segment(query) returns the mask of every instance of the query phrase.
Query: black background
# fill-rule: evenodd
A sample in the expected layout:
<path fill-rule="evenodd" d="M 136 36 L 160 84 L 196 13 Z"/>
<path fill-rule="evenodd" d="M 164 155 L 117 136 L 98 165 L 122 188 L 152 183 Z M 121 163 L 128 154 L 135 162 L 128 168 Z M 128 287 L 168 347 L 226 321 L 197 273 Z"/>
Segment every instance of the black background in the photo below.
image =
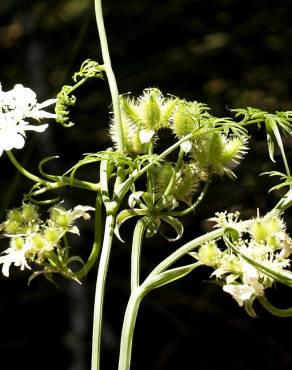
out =
<path fill-rule="evenodd" d="M 164 94 L 169 93 L 186 99 L 207 102 L 212 109 L 213 114 L 229 115 L 227 108 L 254 106 L 268 110 L 291 110 L 292 54 L 292 1 L 194 0 L 133 0 L 119 1 L 109 0 L 104 2 L 104 12 L 113 66 L 121 93 L 131 92 L 137 96 L 145 88 L 153 86 L 160 88 Z M 220 288 L 207 283 L 211 271 L 202 269 L 194 272 L 185 279 L 153 292 L 145 299 L 139 312 L 133 350 L 132 370 L 155 370 L 178 369 L 211 370 L 219 369 L 248 370 L 259 368 L 284 370 L 292 368 L 292 354 L 289 336 L 292 328 L 291 319 L 275 318 L 256 305 L 259 318 L 251 318 L 227 295 Z M 9 279 L 0 277 L 0 369 L 85 370 L 90 368 L 90 345 L 94 289 L 96 270 L 92 270 L 81 286 L 58 278 L 58 288 L 42 278 L 36 279 L 27 287 L 28 274 L 15 269 Z M 60 1 L 0 0 L 0 79 L 4 91 L 11 89 L 15 83 L 21 83 L 37 91 L 40 101 L 55 96 L 62 84 L 71 82 L 70 77 L 85 59 L 91 58 L 101 62 L 101 57 L 94 15 L 93 1 Z M 205 220 L 219 210 L 241 210 L 243 218 L 255 216 L 258 209 L 263 214 L 278 201 L 280 194 L 266 192 L 274 183 L 268 178 L 258 176 L 262 172 L 275 168 L 268 158 L 263 132 L 254 130 L 246 160 L 237 171 L 238 180 L 214 181 L 204 203 L 195 216 L 185 218 L 185 234 L 182 241 L 170 245 L 158 237 L 146 242 L 143 248 L 143 270 L 144 274 L 171 251 L 211 227 Z M 76 125 L 69 130 L 52 123 L 44 135 L 28 135 L 29 146 L 13 153 L 32 171 L 37 171 L 37 160 L 49 155 L 60 155 L 60 160 L 47 165 L 48 172 L 62 173 L 80 159 L 83 153 L 103 149 L 111 144 L 107 133 L 110 105 L 110 96 L 105 81 L 91 81 L 77 92 L 78 102 L 72 113 Z M 129 291 L 130 233 L 134 224 L 130 222 L 122 231 L 127 244 L 116 242 L 113 248 L 105 305 L 102 369 L 117 369 L 119 337 L 123 315 Z M 20 204 L 23 192 L 27 191 L 31 184 L 16 174 L 4 154 L 1 158 L 0 182 L 2 218 L 6 209 Z M 94 194 L 66 189 L 61 194 L 70 208 L 78 204 L 94 204 Z M 82 233 L 75 247 L 82 256 L 88 255 L 92 239 L 90 222 L 81 225 Z M 270 295 L 272 301 L 286 307 L 292 304 L 290 289 L 278 286 Z M 98 168 L 91 167 L 80 173 L 86 178 L 98 180 Z M 291 161 L 291 138 L 286 140 L 289 161 Z M 288 231 L 291 227 L 291 215 L 287 212 Z M 2 250 L 7 247 L 7 239 L 1 241 Z"/>

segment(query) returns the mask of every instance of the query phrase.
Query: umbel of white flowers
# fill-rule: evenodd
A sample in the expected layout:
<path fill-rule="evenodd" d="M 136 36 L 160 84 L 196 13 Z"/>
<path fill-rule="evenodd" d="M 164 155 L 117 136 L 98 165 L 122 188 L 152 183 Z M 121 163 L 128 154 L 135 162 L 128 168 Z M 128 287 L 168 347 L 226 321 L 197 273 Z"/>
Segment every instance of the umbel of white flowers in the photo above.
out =
<path fill-rule="evenodd" d="M 292 240 L 287 233 L 285 224 L 278 214 L 268 214 L 263 217 L 258 217 L 254 219 L 246 227 L 242 222 L 238 220 L 239 213 L 218 212 L 211 220 L 216 222 L 216 227 L 221 227 L 234 229 L 239 233 L 239 237 L 235 245 L 240 254 L 236 254 L 229 248 L 222 250 L 218 247 L 216 241 L 212 241 L 205 244 L 199 249 L 198 253 L 191 253 L 193 257 L 199 260 L 205 265 L 212 267 L 214 270 L 211 276 L 215 276 L 221 283 L 224 291 L 230 294 L 237 302 L 241 306 L 248 302 L 252 303 L 255 298 L 263 296 L 265 290 L 273 285 L 274 279 L 255 268 L 252 264 L 242 257 L 242 255 L 247 257 L 252 261 L 281 275 L 291 278 L 292 274 L 290 268 L 290 257 L 292 253 Z"/>
<path fill-rule="evenodd" d="M 54 104 L 55 104 L 56 99 L 51 99 L 47 100 L 42 103 L 38 103 L 37 101 L 35 92 L 29 88 L 27 88 L 20 84 L 16 84 L 13 89 L 4 92 L 0 83 L 0 157 L 4 151 L 12 150 L 13 148 L 20 149 L 24 147 L 26 134 L 25 131 L 31 131 L 42 132 L 49 126 L 46 124 L 38 124 L 43 118 L 56 118 L 55 114 L 47 112 L 42 109 Z M 37 124 L 31 123 L 37 120 Z"/>
<path fill-rule="evenodd" d="M 66 233 L 71 233 L 79 235 L 79 228 L 74 224 L 77 219 L 82 218 L 87 221 L 90 217 L 89 211 L 94 211 L 94 207 L 79 205 L 68 211 L 60 205 L 55 205 L 49 209 L 50 217 L 43 221 L 41 218 L 36 205 L 28 203 L 19 208 L 10 210 L 7 215 L 7 220 L 0 225 L 0 235 L 9 238 L 10 242 L 10 246 L 0 254 L 0 265 L 2 265 L 2 272 L 4 276 L 9 277 L 10 265 L 18 266 L 22 270 L 31 268 L 29 264 L 33 264 L 48 270 L 53 271 L 53 267 L 60 272 L 65 266 L 68 273 L 67 264 L 73 259 L 68 257 L 68 246 L 61 243 Z"/>

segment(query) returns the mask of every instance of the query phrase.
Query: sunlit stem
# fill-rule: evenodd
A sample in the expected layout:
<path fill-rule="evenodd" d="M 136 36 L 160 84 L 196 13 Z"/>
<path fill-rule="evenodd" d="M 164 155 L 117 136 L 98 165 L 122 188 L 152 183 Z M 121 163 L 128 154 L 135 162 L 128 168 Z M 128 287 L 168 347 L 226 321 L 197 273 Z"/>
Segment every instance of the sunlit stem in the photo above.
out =
<path fill-rule="evenodd" d="M 101 341 L 102 328 L 103 306 L 105 289 L 106 279 L 108 268 L 113 237 L 115 222 L 115 215 L 111 214 L 106 216 L 106 220 L 104 232 L 104 236 L 100 259 L 98 273 L 96 282 L 96 286 L 94 306 L 93 326 L 92 343 L 92 349 L 91 370 L 100 370 L 100 363 Z"/>
<path fill-rule="evenodd" d="M 149 193 L 153 193 L 154 180 L 153 177 L 153 168 L 149 168 L 149 170 L 147 172 L 147 190 Z M 149 144 L 148 154 L 150 155 L 153 154 L 153 140 L 151 140 Z"/>
<path fill-rule="evenodd" d="M 37 183 L 48 185 L 51 183 L 31 173 L 24 168 L 22 166 L 16 159 L 12 152 L 10 151 L 6 151 L 7 154 L 9 158 L 12 163 L 16 168 L 19 172 L 29 179 Z"/>
<path fill-rule="evenodd" d="M 137 222 L 134 230 L 132 246 L 131 259 L 131 289 L 132 291 L 139 286 L 140 274 L 140 268 L 141 248 L 145 231 L 149 223 L 149 219 L 147 217 L 143 217 Z"/>
<path fill-rule="evenodd" d="M 146 293 L 143 288 L 139 287 L 132 292 L 126 309 L 122 330 L 120 348 L 119 363 L 118 370 L 130 370 L 131 357 L 133 337 L 138 310 L 141 302 L 143 298 Z"/>
<path fill-rule="evenodd" d="M 116 81 L 115 76 L 112 69 L 111 62 L 108 45 L 104 24 L 102 10 L 101 0 L 95 0 L 95 12 L 98 30 L 99 35 L 104 66 L 108 81 L 112 100 L 113 105 L 114 121 L 116 126 L 117 142 L 117 149 L 120 153 L 124 151 L 124 145 L 123 132 L 121 120 L 120 104 L 119 99 L 119 94 Z"/>
<path fill-rule="evenodd" d="M 98 192 L 96 197 L 95 212 L 95 219 L 94 238 L 94 242 L 92 248 L 91 253 L 87 261 L 80 271 L 77 272 L 76 275 L 78 279 L 82 279 L 91 269 L 94 265 L 98 257 L 100 250 L 103 236 L 102 223 L 102 199 L 101 194 L 102 193 Z"/>
<path fill-rule="evenodd" d="M 219 228 L 219 229 L 212 231 L 189 242 L 179 248 L 165 259 L 151 272 L 149 276 L 156 275 L 164 271 L 175 262 L 182 257 L 191 252 L 205 243 L 209 241 L 214 240 L 221 238 L 224 234 L 224 228 Z"/>

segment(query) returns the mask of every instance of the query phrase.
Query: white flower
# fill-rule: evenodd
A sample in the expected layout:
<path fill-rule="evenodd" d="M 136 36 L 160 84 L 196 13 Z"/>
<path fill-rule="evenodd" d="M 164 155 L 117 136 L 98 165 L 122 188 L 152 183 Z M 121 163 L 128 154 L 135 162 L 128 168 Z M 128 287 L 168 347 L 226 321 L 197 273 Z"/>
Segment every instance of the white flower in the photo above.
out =
<path fill-rule="evenodd" d="M 16 238 L 11 240 L 11 246 L 3 252 L 1 253 L 6 255 L 0 257 L 0 264 L 3 264 L 2 268 L 2 272 L 4 276 L 9 277 L 9 271 L 11 264 L 20 267 L 21 270 L 24 270 L 24 268 L 30 269 L 29 265 L 27 264 L 26 255 L 25 255 L 29 248 L 29 245 L 26 243 L 23 244 L 23 242 L 22 238 Z M 19 240 L 22 240 L 21 244 L 22 244 L 20 248 L 19 244 Z"/>
<path fill-rule="evenodd" d="M 87 211 L 95 211 L 95 208 L 89 206 L 85 206 L 79 205 L 70 210 L 67 210 L 60 206 L 55 206 L 50 209 L 51 215 L 51 220 L 50 220 L 52 225 L 56 224 L 62 228 L 67 232 L 70 232 L 79 235 L 79 231 L 78 226 L 72 225 L 75 220 L 81 217 L 85 220 L 90 219 L 90 215 Z"/>
<path fill-rule="evenodd" d="M 48 126 L 47 124 L 39 125 L 34 125 L 27 121 L 27 119 L 32 119 L 38 121 L 44 118 L 55 118 L 56 115 L 45 111 L 42 109 L 55 103 L 56 99 L 50 99 L 40 104 L 37 102 L 36 95 L 30 88 L 26 88 L 20 84 L 16 84 L 13 89 L 6 92 L 3 91 L 0 84 L 0 157 L 4 150 L 10 150 L 14 148 L 19 149 L 23 148 L 25 141 L 25 131 L 30 131 L 43 132 Z"/>
<path fill-rule="evenodd" d="M 255 292 L 253 288 L 247 284 L 229 284 L 223 286 L 223 290 L 228 293 L 232 295 L 239 305 L 239 306 L 243 306 L 244 301 L 249 300 L 254 293 Z"/>

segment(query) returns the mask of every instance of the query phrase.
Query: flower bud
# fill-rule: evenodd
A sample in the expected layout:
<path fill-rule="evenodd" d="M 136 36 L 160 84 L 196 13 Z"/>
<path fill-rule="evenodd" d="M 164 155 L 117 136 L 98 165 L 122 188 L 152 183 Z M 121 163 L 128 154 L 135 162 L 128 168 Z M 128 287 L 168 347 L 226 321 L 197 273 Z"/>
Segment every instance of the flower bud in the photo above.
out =
<path fill-rule="evenodd" d="M 200 261 L 204 264 L 211 267 L 216 267 L 222 255 L 222 251 L 218 248 L 215 241 L 211 241 L 201 246 L 198 252 L 198 256 Z"/>
<path fill-rule="evenodd" d="M 22 207 L 21 216 L 24 222 L 30 223 L 33 222 L 37 220 L 39 216 L 37 211 L 37 207 L 34 205 L 30 203 L 31 204 L 24 204 Z"/>
<path fill-rule="evenodd" d="M 24 238 L 20 237 L 15 237 L 11 239 L 11 246 L 15 248 L 17 250 L 21 250 L 23 247 L 25 243 L 25 242 Z"/>

